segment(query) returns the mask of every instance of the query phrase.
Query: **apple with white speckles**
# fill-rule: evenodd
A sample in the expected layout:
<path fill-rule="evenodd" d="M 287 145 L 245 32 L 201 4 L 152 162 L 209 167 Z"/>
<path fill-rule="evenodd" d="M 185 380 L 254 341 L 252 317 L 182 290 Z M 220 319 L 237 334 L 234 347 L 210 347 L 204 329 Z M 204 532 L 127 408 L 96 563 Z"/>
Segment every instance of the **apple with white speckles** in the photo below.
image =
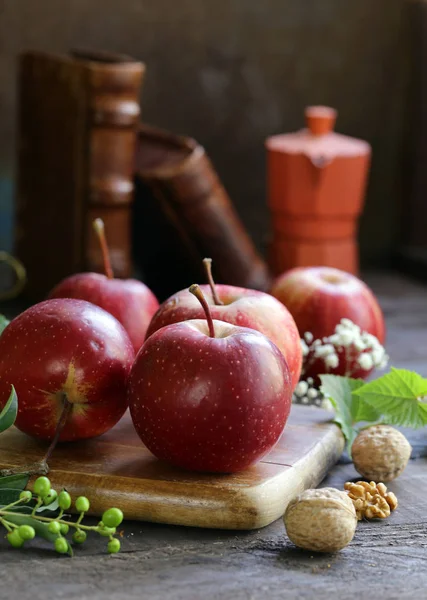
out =
<path fill-rule="evenodd" d="M 291 375 L 293 387 L 298 383 L 301 371 L 302 361 L 302 354 L 298 329 L 292 316 L 285 306 L 275 298 L 263 292 L 227 285 L 214 284 L 211 273 L 211 259 L 204 259 L 204 264 L 210 284 L 199 286 L 209 304 L 212 317 L 238 326 L 252 328 L 266 335 L 283 353 L 287 362 Z M 162 303 L 152 319 L 147 332 L 146 339 L 157 330 L 166 325 L 192 319 L 199 319 L 204 317 L 203 309 L 198 301 L 186 289 L 178 292 Z"/>
<path fill-rule="evenodd" d="M 14 319 L 6 328 L 0 338 L 0 410 L 5 405 L 13 384 L 18 394 L 19 404 L 16 426 L 25 433 L 44 440 L 53 440 L 57 432 L 60 441 L 71 441 L 94 437 L 106 432 L 117 423 L 127 408 L 126 390 L 128 375 L 134 359 L 134 350 L 127 334 L 122 326 L 113 316 L 102 309 L 86 301 L 71 299 L 53 299 L 38 304 L 30 308 Z"/>
<path fill-rule="evenodd" d="M 194 471 L 231 473 L 243 470 L 259 460 L 272 449 L 282 433 L 291 407 L 292 385 L 287 363 L 279 349 L 264 335 L 251 329 L 212 319 L 206 302 L 198 286 L 192 286 L 191 290 L 204 304 L 207 320 L 191 320 L 169 325 L 152 334 L 140 350 L 131 371 L 129 382 L 129 403 L 132 420 L 142 441 L 155 456 L 176 466 Z"/>
<path fill-rule="evenodd" d="M 355 276 L 335 268 L 320 266 L 298 267 L 286 272 L 277 278 L 273 284 L 271 294 L 284 304 L 292 315 L 302 337 L 308 332 L 314 340 L 320 340 L 333 335 L 336 327 L 342 319 L 349 319 L 363 331 L 375 336 L 383 345 L 385 337 L 385 323 L 381 308 L 374 294 L 366 284 Z M 373 369 L 363 368 L 359 365 L 360 350 L 354 343 L 338 349 L 339 362 L 337 366 L 328 368 L 323 360 L 314 358 L 312 350 L 306 358 L 303 370 L 303 378 L 312 377 L 317 381 L 320 374 L 327 372 L 339 375 L 350 375 L 354 378 L 366 378 Z"/>
<path fill-rule="evenodd" d="M 349 319 L 365 331 L 377 337 L 381 344 L 385 340 L 385 327 L 383 314 L 380 306 L 375 296 L 365 283 L 353 275 L 335 268 L 319 266 L 321 267 L 298 267 L 285 272 L 274 281 L 271 291 L 272 295 L 285 305 L 292 315 L 298 327 L 301 337 L 307 332 L 311 333 L 316 340 L 333 334 L 335 328 L 343 318 Z"/>

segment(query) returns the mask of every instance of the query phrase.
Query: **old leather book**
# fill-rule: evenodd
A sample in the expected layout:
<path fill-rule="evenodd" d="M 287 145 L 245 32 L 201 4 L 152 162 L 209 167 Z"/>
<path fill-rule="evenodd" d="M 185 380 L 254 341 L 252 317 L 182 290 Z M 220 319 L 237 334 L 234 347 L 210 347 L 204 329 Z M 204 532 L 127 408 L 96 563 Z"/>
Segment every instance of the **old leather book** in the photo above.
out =
<path fill-rule="evenodd" d="M 139 95 L 145 68 L 143 64 L 126 56 L 76 51 L 67 56 L 59 56 L 38 52 L 26 52 L 20 57 L 17 179 L 17 212 L 16 253 L 27 269 L 28 281 L 26 292 L 31 299 L 41 299 L 63 277 L 81 270 L 101 270 L 101 255 L 91 232 L 91 221 L 100 216 L 105 222 L 114 270 L 117 276 L 127 276 L 131 271 L 131 202 L 133 198 L 133 176 L 137 126 L 140 114 Z"/>
<path fill-rule="evenodd" d="M 144 280 L 159 298 L 163 299 L 178 290 L 197 282 L 205 284 L 205 276 L 202 266 L 202 258 L 207 257 L 213 258 L 213 272 L 217 282 L 264 290 L 269 287 L 269 273 L 243 226 L 203 147 L 191 138 L 180 136 L 143 124 L 139 127 L 136 161 L 136 200 L 134 204 L 134 237 L 135 259 L 143 274 Z"/>

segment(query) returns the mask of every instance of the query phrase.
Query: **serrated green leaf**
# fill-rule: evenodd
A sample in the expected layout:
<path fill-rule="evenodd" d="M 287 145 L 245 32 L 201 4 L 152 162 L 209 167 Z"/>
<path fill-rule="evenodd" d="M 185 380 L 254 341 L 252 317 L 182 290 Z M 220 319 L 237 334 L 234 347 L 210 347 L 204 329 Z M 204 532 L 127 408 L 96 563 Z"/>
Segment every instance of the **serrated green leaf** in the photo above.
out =
<path fill-rule="evenodd" d="M 352 387 L 356 388 L 356 384 L 351 384 L 349 378 L 340 376 L 330 375 L 320 375 L 321 385 L 320 389 L 325 396 L 329 398 L 335 409 L 335 417 L 334 421 L 339 425 L 347 442 L 347 448 L 349 452 L 356 435 L 356 432 L 353 426 L 352 405 Z"/>
<path fill-rule="evenodd" d="M 0 491 L 5 488 L 14 489 L 22 491 L 26 488 L 29 480 L 29 475 L 24 473 L 20 474 L 13 475 L 0 477 Z"/>
<path fill-rule="evenodd" d="M 0 414 L 0 433 L 4 432 L 11 427 L 14 423 L 16 419 L 18 408 L 18 400 L 16 392 L 14 386 L 12 386 L 11 393 L 7 402 Z"/>
<path fill-rule="evenodd" d="M 360 388 L 365 385 L 365 381 L 361 379 L 353 379 L 349 378 L 348 381 L 351 389 L 352 397 L 351 408 L 353 423 L 357 423 L 362 421 L 367 422 L 373 422 L 377 421 L 381 418 L 381 414 L 372 405 L 365 402 L 363 398 L 355 393 Z"/>
<path fill-rule="evenodd" d="M 416 373 L 407 370 L 392 368 L 391 372 L 375 380 L 365 384 L 352 393 L 368 404 L 381 414 L 381 421 L 388 424 L 415 428 L 427 425 L 427 404 L 418 399 L 427 395 L 427 380 Z"/>
<path fill-rule="evenodd" d="M 5 316 L 0 314 L 0 335 L 2 334 L 4 330 L 10 322 Z"/>

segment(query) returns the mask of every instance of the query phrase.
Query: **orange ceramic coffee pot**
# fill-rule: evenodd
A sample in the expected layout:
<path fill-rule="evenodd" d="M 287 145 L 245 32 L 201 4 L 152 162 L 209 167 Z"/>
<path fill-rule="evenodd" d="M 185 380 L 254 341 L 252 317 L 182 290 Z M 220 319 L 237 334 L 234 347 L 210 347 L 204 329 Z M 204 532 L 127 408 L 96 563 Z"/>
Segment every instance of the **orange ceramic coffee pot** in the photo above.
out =
<path fill-rule="evenodd" d="M 358 254 L 357 233 L 358 219 L 362 211 L 371 152 L 370 145 L 365 141 L 338 134 L 333 131 L 337 113 L 333 108 L 313 105 L 305 110 L 307 128 L 294 133 L 271 136 L 266 140 L 267 156 L 268 201 L 272 217 L 273 237 L 270 249 L 270 266 L 276 275 L 295 266 L 325 265 L 338 268 L 354 274 L 358 272 Z"/>

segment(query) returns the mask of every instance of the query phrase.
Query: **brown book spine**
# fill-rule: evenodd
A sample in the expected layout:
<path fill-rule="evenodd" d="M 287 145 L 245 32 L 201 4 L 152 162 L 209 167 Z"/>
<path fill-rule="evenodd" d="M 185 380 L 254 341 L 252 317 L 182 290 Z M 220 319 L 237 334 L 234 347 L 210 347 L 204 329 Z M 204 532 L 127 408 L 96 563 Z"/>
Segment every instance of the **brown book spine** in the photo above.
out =
<path fill-rule="evenodd" d="M 149 187 L 160 208 L 166 227 L 164 236 L 158 227 L 158 235 L 162 237 L 164 247 L 160 249 L 161 256 L 156 256 L 156 262 L 144 270 L 147 281 L 162 298 L 166 290 L 159 289 L 160 282 L 153 279 L 150 269 L 160 278 L 161 262 L 165 258 L 164 279 L 173 280 L 171 274 L 166 275 L 168 261 L 171 266 L 170 271 L 176 271 L 178 255 L 185 255 L 185 260 L 189 267 L 180 279 L 174 282 L 175 292 L 179 285 L 183 287 L 191 283 L 191 279 L 204 280 L 201 261 L 206 256 L 213 258 L 214 273 L 219 282 L 238 286 L 266 290 L 270 281 L 266 265 L 257 252 L 241 222 L 203 147 L 191 138 L 179 136 L 142 124 L 139 129 L 136 169 L 137 176 Z M 163 256 L 168 246 L 168 256 Z M 173 230 L 174 237 L 167 233 Z M 140 204 L 144 199 L 138 198 Z"/>
<path fill-rule="evenodd" d="M 128 276 L 132 270 L 130 237 L 131 207 L 133 196 L 133 175 L 137 124 L 139 120 L 139 95 L 145 65 L 127 57 L 78 51 L 68 57 L 27 51 L 20 59 L 17 225 L 16 250 L 28 271 L 28 295 L 33 298 L 43 297 L 60 279 L 76 271 L 89 270 L 102 270 L 101 256 L 91 231 L 92 220 L 96 217 L 104 218 L 110 246 L 113 268 L 117 276 Z"/>

